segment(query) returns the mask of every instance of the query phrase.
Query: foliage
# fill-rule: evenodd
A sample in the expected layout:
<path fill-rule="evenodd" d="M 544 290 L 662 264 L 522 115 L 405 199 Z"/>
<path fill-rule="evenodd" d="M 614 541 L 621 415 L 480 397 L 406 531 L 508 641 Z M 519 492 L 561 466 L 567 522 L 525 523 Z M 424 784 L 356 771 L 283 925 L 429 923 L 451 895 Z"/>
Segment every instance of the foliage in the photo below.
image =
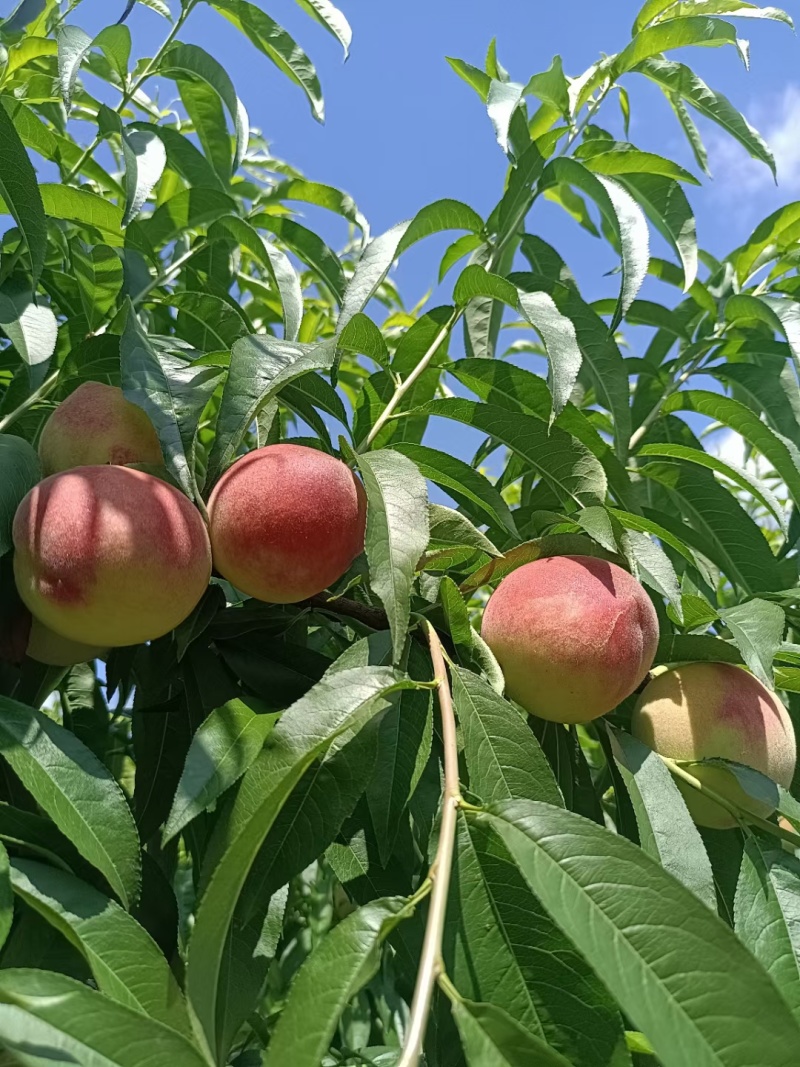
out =
<path fill-rule="evenodd" d="M 623 563 L 648 586 L 660 618 L 659 666 L 702 659 L 744 663 L 800 710 L 800 389 L 800 203 L 780 208 L 722 261 L 698 250 L 689 189 L 700 178 L 672 161 L 614 137 L 601 123 L 618 102 L 627 129 L 632 95 L 643 78 L 661 89 L 703 172 L 707 156 L 692 113 L 712 121 L 771 169 L 770 149 L 731 103 L 668 53 L 680 46 L 731 46 L 747 54 L 730 18 L 789 16 L 731 0 L 647 0 L 622 48 L 570 78 L 560 62 L 515 82 L 490 47 L 484 68 L 449 60 L 486 109 L 509 176 L 488 219 L 458 201 L 440 200 L 376 237 L 351 197 L 279 161 L 250 121 L 226 69 L 182 33 L 199 1 L 139 0 L 164 17 L 165 41 L 152 58 L 136 61 L 125 16 L 92 38 L 80 28 L 80 1 L 24 0 L 0 26 L 0 196 L 8 224 L 0 248 L 0 650 L 0 1037 L 7 1063 L 162 1065 L 412 1065 L 421 1043 L 428 1066 L 791 1067 L 800 1041 L 799 865 L 787 847 L 800 846 L 800 805 L 790 792 L 738 769 L 753 802 L 770 790 L 783 823 L 741 809 L 739 830 L 698 832 L 673 781 L 682 768 L 647 751 L 627 733 L 632 702 L 584 728 L 534 722 L 502 696 L 503 676 L 477 630 L 487 591 L 519 564 L 554 554 L 606 555 Z M 54 407 L 86 380 L 117 384 L 157 427 L 170 479 L 203 509 L 216 480 L 240 452 L 288 438 L 339 455 L 361 474 L 369 502 L 366 551 L 330 592 L 288 607 L 248 602 L 217 577 L 191 617 L 169 636 L 69 670 L 10 662 L 11 517 L 39 473 L 33 444 Z M 206 0 L 305 96 L 315 119 L 325 114 L 319 79 L 304 49 L 255 2 Z M 535 234 L 543 197 L 612 247 L 620 262 L 605 299 L 587 303 L 560 253 Z M 389 276 L 393 263 L 419 240 L 453 231 L 440 268 L 452 294 L 444 307 L 406 309 Z M 424 435 L 434 417 L 477 428 L 484 441 L 471 461 L 430 447 Z M 743 436 L 753 461 L 741 470 L 704 450 L 702 436 L 722 426 Z M 329 0 L 297 0 L 348 52 L 350 26 Z M 308 225 L 305 208 L 330 211 L 343 228 L 338 251 Z M 182 107 L 161 109 L 152 87 L 174 82 Z M 651 231 L 667 242 L 671 259 L 650 254 Z M 541 357 L 542 375 L 520 366 L 519 352 Z M 451 505 L 427 502 L 433 484 Z"/>

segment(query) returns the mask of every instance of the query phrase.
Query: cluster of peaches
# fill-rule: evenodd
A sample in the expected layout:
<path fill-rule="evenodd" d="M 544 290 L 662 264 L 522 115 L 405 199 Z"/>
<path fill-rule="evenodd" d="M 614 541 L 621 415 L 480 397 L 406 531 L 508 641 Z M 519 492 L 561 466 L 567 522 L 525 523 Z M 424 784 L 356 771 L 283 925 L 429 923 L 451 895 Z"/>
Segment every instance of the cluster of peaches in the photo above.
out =
<path fill-rule="evenodd" d="M 343 462 L 313 448 L 283 443 L 254 450 L 236 461 L 215 485 L 208 502 L 208 523 L 187 496 L 142 467 L 164 464 L 161 445 L 148 416 L 113 387 L 89 381 L 59 405 L 44 427 L 38 447 L 45 477 L 22 501 L 14 518 L 14 570 L 18 592 L 30 615 L 26 653 L 42 662 L 65 666 L 93 659 L 109 648 L 143 643 L 169 633 L 192 613 L 207 587 L 213 570 L 246 595 L 272 603 L 297 603 L 322 592 L 343 575 L 364 546 L 366 499 L 361 483 Z M 654 665 L 660 629 L 652 602 L 639 582 L 616 564 L 590 557 L 566 556 L 536 560 L 507 575 L 488 601 L 481 631 L 503 670 L 508 695 L 530 713 L 560 723 L 587 722 L 610 711 L 639 688 Z M 796 748 L 791 719 L 780 701 L 746 670 L 724 663 L 693 663 L 657 673 L 641 694 L 632 719 L 632 732 L 661 755 L 692 764 L 715 757 L 751 766 L 788 789 L 795 771 Z M 683 788 L 689 809 L 698 824 L 720 828 L 737 825 L 731 806 L 741 805 L 760 815 L 770 811 L 750 800 L 725 766 L 700 763 L 691 770 L 706 792 Z M 715 794 L 729 802 L 725 808 L 713 799 Z"/>

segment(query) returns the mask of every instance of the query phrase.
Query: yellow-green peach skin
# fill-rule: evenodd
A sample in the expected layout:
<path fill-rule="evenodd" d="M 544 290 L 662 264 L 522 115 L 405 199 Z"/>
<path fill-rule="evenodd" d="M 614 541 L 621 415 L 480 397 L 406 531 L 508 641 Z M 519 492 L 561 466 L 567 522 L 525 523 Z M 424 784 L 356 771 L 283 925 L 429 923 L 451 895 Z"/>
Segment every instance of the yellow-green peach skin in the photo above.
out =
<path fill-rule="evenodd" d="M 13 524 L 15 578 L 20 596 L 33 615 L 57 634 L 89 646 L 114 647 L 141 643 L 169 632 L 190 614 L 208 585 L 211 571 L 210 543 L 203 520 L 189 499 L 162 480 L 131 468 L 109 465 L 80 467 L 47 478 L 32 489 L 19 506 Z"/>
<path fill-rule="evenodd" d="M 786 788 L 792 783 L 796 760 L 795 734 L 789 714 L 778 698 L 747 671 L 731 664 L 698 662 L 678 667 L 653 678 L 642 694 L 632 717 L 632 733 L 662 756 L 689 762 L 715 758 L 730 760 L 753 768 Z M 701 783 L 724 798 L 763 816 L 769 815 L 773 809 L 748 797 L 732 773 L 723 767 L 694 764 L 687 768 Z M 725 830 L 737 825 L 735 817 L 723 807 L 688 784 L 677 781 L 690 812 L 698 825 Z"/>
<path fill-rule="evenodd" d="M 86 465 L 147 463 L 163 465 L 163 455 L 155 429 L 144 411 L 124 397 L 121 389 L 91 380 L 82 384 L 57 407 L 44 426 L 39 441 L 39 453 L 44 476 Z"/>
<path fill-rule="evenodd" d="M 651 601 L 638 581 L 617 565 L 594 557 L 563 556 L 541 559 L 522 566 L 506 577 L 489 599 L 482 622 L 482 634 L 503 669 L 507 694 L 530 713 L 555 722 L 572 723 L 590 721 L 612 710 L 642 682 L 652 664 L 658 641 L 658 619 Z"/>

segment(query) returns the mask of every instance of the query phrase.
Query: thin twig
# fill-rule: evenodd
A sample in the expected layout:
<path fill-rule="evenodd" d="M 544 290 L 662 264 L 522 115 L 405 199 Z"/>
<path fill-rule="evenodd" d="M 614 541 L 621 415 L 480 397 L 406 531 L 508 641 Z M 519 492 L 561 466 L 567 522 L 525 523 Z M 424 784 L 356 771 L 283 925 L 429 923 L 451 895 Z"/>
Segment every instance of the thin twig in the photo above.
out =
<path fill-rule="evenodd" d="M 454 310 L 418 363 L 412 372 L 402 381 L 397 386 L 385 409 L 376 421 L 369 434 L 359 449 L 360 452 L 367 451 L 397 407 L 404 396 L 429 366 L 436 353 L 458 321 L 463 313 L 463 307 Z"/>
<path fill-rule="evenodd" d="M 684 781 L 697 791 L 703 794 L 729 812 L 739 824 L 748 824 L 756 826 L 761 829 L 792 844 L 796 847 L 800 847 L 800 835 L 786 830 L 774 823 L 740 807 L 709 787 L 674 760 L 664 756 L 659 756 L 673 775 Z"/>
<path fill-rule="evenodd" d="M 48 376 L 40 386 L 35 390 L 15 409 L 0 420 L 0 432 L 4 431 L 21 415 L 41 399 L 48 395 L 55 387 L 58 381 L 60 371 L 56 370 Z"/>
<path fill-rule="evenodd" d="M 155 55 L 147 64 L 139 78 L 124 91 L 120 101 L 114 110 L 117 114 L 121 114 L 127 104 L 133 100 L 137 93 L 148 78 L 154 74 L 164 54 L 180 31 L 188 16 L 195 5 L 195 0 L 184 7 Z M 67 185 L 82 169 L 85 164 L 102 142 L 103 134 L 99 131 L 91 143 L 86 147 L 76 162 L 63 179 L 63 184 Z"/>
<path fill-rule="evenodd" d="M 456 726 L 451 694 L 441 643 L 435 630 L 426 619 L 427 635 L 437 688 L 441 717 L 444 758 L 444 795 L 440 831 L 436 854 L 429 876 L 433 885 L 418 975 L 412 1002 L 404 1049 L 397 1067 L 419 1067 L 434 988 L 439 977 L 443 972 L 441 953 L 456 833 L 458 806 L 460 801 Z"/>

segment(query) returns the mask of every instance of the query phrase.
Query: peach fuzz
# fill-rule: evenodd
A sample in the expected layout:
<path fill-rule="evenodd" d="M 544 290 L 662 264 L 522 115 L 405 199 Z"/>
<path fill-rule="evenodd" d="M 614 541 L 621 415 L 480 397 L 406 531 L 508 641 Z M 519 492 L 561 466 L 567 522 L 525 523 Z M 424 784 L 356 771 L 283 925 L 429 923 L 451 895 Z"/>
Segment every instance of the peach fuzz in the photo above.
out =
<path fill-rule="evenodd" d="M 256 449 L 235 462 L 218 482 L 208 502 L 209 524 L 214 563 L 220 574 L 247 595 L 272 603 L 296 603 L 323 591 L 343 574 L 363 548 L 366 512 L 366 495 L 360 481 L 342 461 L 310 447 L 291 444 L 278 444 Z"/>
<path fill-rule="evenodd" d="M 91 646 L 114 647 L 141 643 L 169 632 L 191 613 L 207 586 L 211 569 L 210 545 L 203 520 L 191 501 L 173 487 L 150 475 L 124 466 L 83 466 L 48 478 L 33 488 L 18 507 L 13 526 L 15 579 L 20 596 L 33 615 L 60 636 Z"/>
<path fill-rule="evenodd" d="M 484 614 L 481 633 L 498 660 L 505 677 L 507 695 L 532 714 L 564 724 L 590 721 L 613 709 L 639 686 L 652 664 L 658 641 L 659 629 L 655 608 L 640 583 L 621 567 L 594 557 L 562 556 L 535 560 L 508 574 L 490 598 Z"/>
<path fill-rule="evenodd" d="M 57 407 L 43 428 L 39 442 L 39 452 L 43 473 L 47 475 L 85 465 L 142 463 L 163 464 L 163 455 L 155 429 L 144 411 L 124 397 L 121 389 L 98 382 L 89 381 L 82 384 Z"/>
<path fill-rule="evenodd" d="M 796 749 L 794 730 L 788 713 L 778 698 L 747 671 L 731 664 L 712 662 L 697 662 L 681 666 L 660 675 L 650 682 L 642 694 L 633 715 L 631 728 L 634 735 L 661 755 L 675 760 L 690 762 L 714 758 L 727 759 L 753 768 L 786 788 L 790 786 L 795 769 Z M 761 816 L 770 815 L 772 808 L 747 796 L 732 773 L 721 766 L 692 765 L 686 769 L 704 785 L 724 798 Z M 709 828 L 728 829 L 737 825 L 734 815 L 689 784 L 677 781 L 694 821 Z"/>

